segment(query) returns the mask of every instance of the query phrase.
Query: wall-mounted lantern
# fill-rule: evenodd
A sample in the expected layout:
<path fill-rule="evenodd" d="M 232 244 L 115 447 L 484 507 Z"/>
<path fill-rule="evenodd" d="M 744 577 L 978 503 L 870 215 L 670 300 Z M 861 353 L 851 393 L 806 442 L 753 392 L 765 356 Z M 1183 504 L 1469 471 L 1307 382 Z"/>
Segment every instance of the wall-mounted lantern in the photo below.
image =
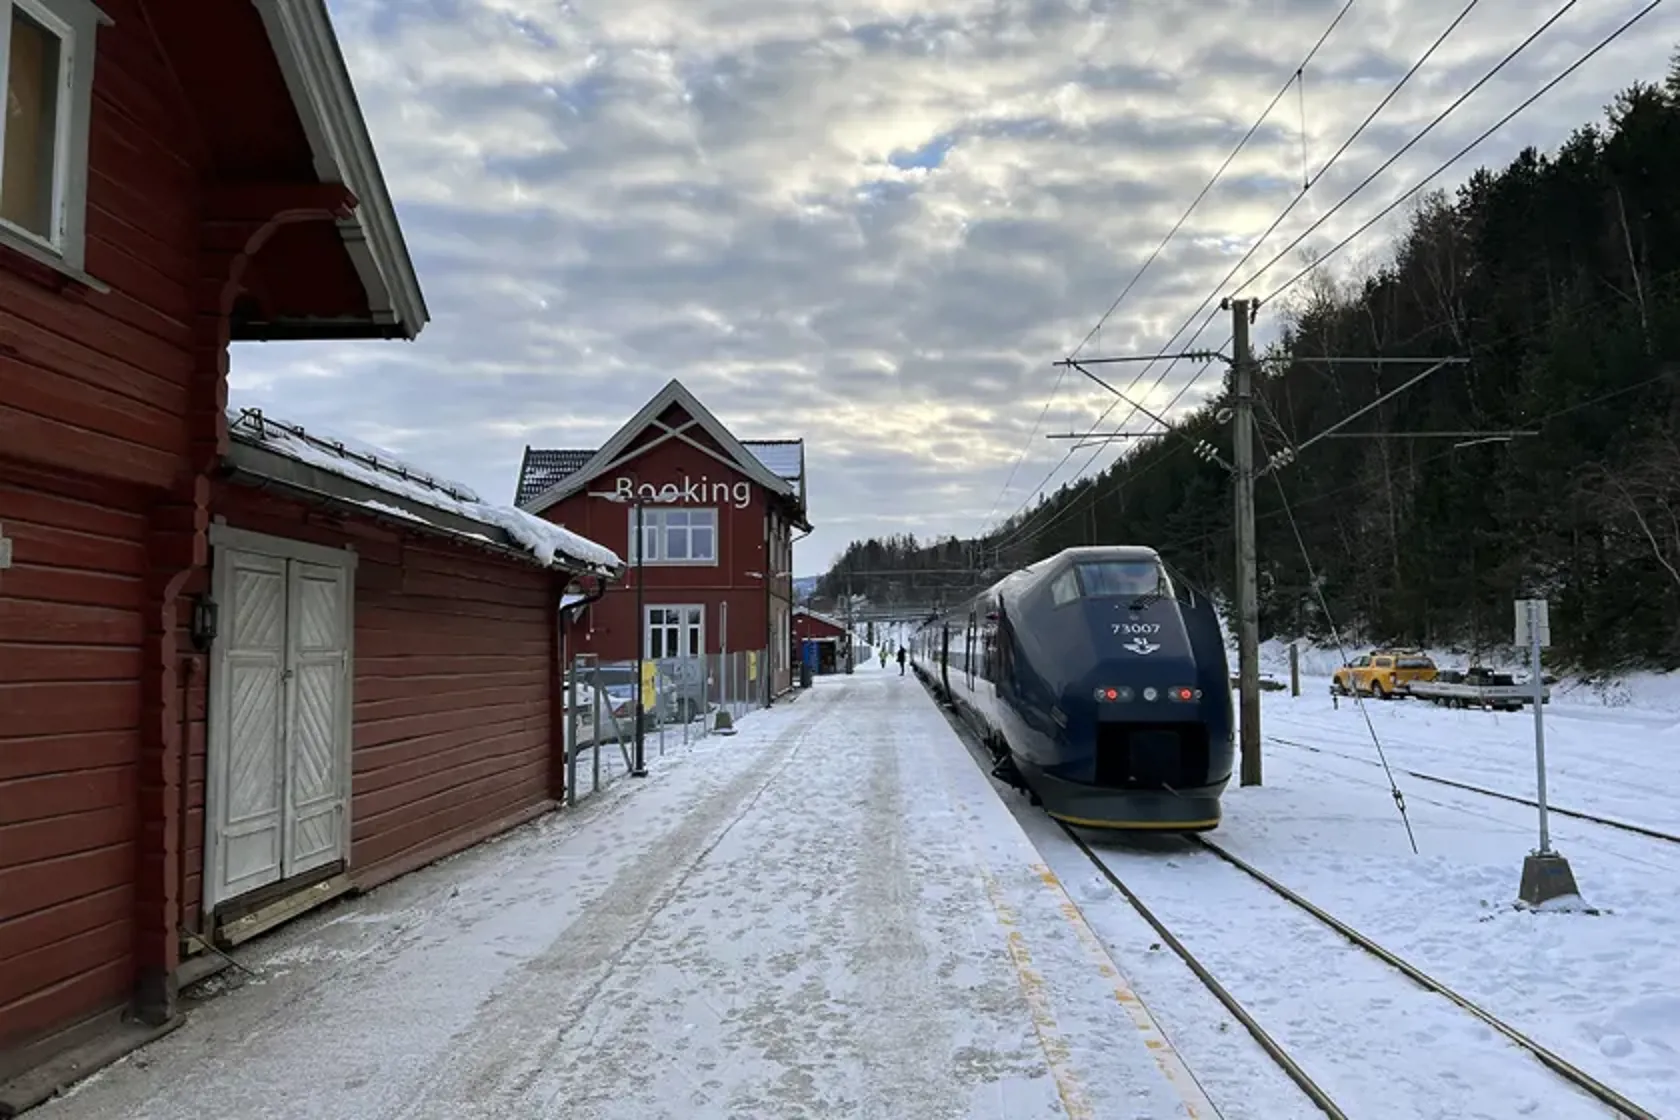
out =
<path fill-rule="evenodd" d="M 218 604 L 207 595 L 199 594 L 192 597 L 189 630 L 191 640 L 195 648 L 201 653 L 208 652 L 217 636 L 219 613 Z"/>

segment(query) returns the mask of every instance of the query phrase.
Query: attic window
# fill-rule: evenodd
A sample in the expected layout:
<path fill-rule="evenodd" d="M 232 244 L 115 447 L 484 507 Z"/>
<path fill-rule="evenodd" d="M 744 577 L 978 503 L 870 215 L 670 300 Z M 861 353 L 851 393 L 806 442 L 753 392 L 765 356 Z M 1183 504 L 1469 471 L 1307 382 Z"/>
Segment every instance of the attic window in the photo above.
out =
<path fill-rule="evenodd" d="M 0 0 L 0 85 L 5 95 L 0 104 L 0 240 L 32 257 L 78 270 L 82 269 L 87 166 L 88 126 L 97 24 L 104 18 L 88 0 Z"/>

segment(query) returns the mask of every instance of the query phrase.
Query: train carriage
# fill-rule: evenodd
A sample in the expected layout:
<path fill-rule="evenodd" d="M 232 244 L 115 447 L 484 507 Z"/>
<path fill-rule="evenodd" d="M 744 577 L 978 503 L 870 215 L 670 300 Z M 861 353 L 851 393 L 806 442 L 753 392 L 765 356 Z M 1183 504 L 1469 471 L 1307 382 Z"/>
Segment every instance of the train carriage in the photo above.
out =
<path fill-rule="evenodd" d="M 987 744 L 997 762 L 994 774 L 1031 793 L 1053 817 L 1070 824 L 1092 828 L 1200 831 L 1217 827 L 1234 757 L 1232 699 L 1224 642 L 1211 601 L 1188 586 L 1177 587 L 1155 550 L 1138 546 L 1074 547 L 1009 575 L 977 597 L 929 619 L 915 634 L 911 657 Z"/>

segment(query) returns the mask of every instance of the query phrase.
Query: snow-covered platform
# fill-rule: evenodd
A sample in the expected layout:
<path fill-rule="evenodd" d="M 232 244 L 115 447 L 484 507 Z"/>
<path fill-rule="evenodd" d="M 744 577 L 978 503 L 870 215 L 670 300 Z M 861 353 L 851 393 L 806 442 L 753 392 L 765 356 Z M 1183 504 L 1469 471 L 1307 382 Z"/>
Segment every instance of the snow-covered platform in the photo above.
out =
<path fill-rule="evenodd" d="M 654 761 L 647 781 L 622 780 L 588 802 L 297 925 L 241 954 L 254 976 L 227 973 L 229 990 L 201 1004 L 181 1030 L 39 1110 L 41 1120 L 138 1120 L 195 1116 L 371 1118 L 841 1117 L 896 1118 L 1173 1117 L 1212 1113 L 1054 876 L 917 680 L 893 667 L 824 680 L 795 702 L 744 718 L 735 737 L 712 737 Z"/>

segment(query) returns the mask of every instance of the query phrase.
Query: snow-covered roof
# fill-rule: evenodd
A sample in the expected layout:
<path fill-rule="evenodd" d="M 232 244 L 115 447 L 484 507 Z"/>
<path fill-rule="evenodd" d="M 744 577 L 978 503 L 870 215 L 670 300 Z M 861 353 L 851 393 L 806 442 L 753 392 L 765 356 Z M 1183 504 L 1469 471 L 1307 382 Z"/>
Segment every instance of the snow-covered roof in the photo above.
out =
<path fill-rule="evenodd" d="M 775 440 L 741 440 L 742 445 L 767 469 L 777 476 L 791 482 L 798 482 L 803 475 L 804 465 L 804 448 L 802 439 L 779 439 Z"/>
<path fill-rule="evenodd" d="M 240 442 L 269 451 L 422 507 L 471 522 L 486 531 L 439 524 L 413 510 L 372 499 L 342 499 L 372 513 L 427 523 L 456 535 L 497 544 L 496 530 L 542 565 L 616 576 L 626 566 L 615 552 L 569 530 L 518 509 L 487 503 L 468 486 L 434 475 L 381 448 L 318 430 L 310 433 L 300 425 L 265 415 L 261 410 L 232 408 L 228 413 L 231 437 Z"/>
<path fill-rule="evenodd" d="M 797 606 L 793 608 L 795 614 L 801 614 L 844 631 L 848 629 L 847 624 L 843 621 L 826 614 L 813 610 L 805 606 Z"/>

